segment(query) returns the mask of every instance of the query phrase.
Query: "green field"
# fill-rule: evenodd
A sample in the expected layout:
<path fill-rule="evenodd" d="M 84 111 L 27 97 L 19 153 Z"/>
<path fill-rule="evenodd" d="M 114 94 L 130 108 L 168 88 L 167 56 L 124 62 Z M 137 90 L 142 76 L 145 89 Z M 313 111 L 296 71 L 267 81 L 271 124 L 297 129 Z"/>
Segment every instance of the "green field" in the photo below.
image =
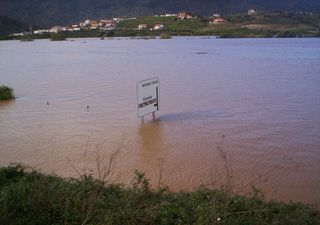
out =
<path fill-rule="evenodd" d="M 183 20 L 178 19 L 174 17 L 146 17 L 138 18 L 135 20 L 121 21 L 118 28 L 136 30 L 139 24 L 147 24 L 149 28 L 153 27 L 155 24 L 160 23 L 164 25 L 164 31 L 172 35 L 214 35 L 224 37 L 312 37 L 320 37 L 320 14 L 301 14 L 279 13 L 259 13 L 253 16 L 249 16 L 245 14 L 238 14 L 223 17 L 227 20 L 227 23 L 221 24 L 209 24 L 209 18 L 198 18 Z"/>

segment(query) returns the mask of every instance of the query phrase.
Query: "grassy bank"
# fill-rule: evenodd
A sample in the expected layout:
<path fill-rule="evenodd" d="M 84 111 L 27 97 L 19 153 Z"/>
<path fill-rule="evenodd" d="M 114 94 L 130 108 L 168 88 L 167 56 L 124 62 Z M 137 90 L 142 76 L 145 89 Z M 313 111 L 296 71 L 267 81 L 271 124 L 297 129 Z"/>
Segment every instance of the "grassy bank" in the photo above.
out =
<path fill-rule="evenodd" d="M 174 193 L 162 188 L 154 190 L 150 189 L 148 181 L 142 172 L 135 172 L 131 188 L 118 184 L 109 184 L 95 179 L 90 176 L 83 176 L 79 179 L 66 179 L 52 175 L 45 175 L 34 170 L 26 169 L 19 165 L 0 168 L 0 224 L 104 224 L 184 224 L 296 224 L 319 224 L 320 214 L 318 210 L 310 206 L 299 203 L 286 204 L 273 201 L 264 201 L 259 192 L 254 188 L 252 194 L 248 197 L 232 195 L 224 188 L 212 190 L 213 189 L 200 188 L 196 191 Z"/>
<path fill-rule="evenodd" d="M 5 86 L 0 86 L 0 100 L 8 100 L 13 99 L 15 98 L 14 93 L 12 88 Z"/>

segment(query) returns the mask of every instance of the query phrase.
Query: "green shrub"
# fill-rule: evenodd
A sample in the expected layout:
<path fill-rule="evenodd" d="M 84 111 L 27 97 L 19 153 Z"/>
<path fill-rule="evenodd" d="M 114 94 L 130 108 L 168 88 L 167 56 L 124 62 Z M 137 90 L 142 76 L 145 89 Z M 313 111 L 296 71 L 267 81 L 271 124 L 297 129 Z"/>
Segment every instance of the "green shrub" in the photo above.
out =
<path fill-rule="evenodd" d="M 12 88 L 5 86 L 0 86 L 0 100 L 8 100 L 13 99 L 15 98 L 14 93 Z"/>
<path fill-rule="evenodd" d="M 62 41 L 66 40 L 66 35 L 64 33 L 60 32 L 59 33 L 53 34 L 52 33 L 51 40 L 52 41 Z"/>
<path fill-rule="evenodd" d="M 34 41 L 33 37 L 29 36 L 24 36 L 26 37 L 23 37 L 19 40 L 22 42 L 30 42 Z"/>
<path fill-rule="evenodd" d="M 165 33 L 161 33 L 159 37 L 161 39 L 171 39 L 171 36 L 169 34 Z"/>

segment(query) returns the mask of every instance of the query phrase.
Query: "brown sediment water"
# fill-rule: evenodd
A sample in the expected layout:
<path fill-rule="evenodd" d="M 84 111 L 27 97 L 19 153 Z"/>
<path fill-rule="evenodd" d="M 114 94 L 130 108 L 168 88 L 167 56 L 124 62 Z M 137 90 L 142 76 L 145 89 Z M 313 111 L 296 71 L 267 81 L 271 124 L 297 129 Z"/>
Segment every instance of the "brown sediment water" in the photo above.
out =
<path fill-rule="evenodd" d="M 98 177 L 97 166 L 103 171 L 103 167 L 108 164 L 111 155 L 116 152 L 108 180 L 130 184 L 135 168 L 144 171 L 154 187 L 160 184 L 175 190 L 192 190 L 202 185 L 218 187 L 226 183 L 224 162 L 217 148 L 224 134 L 222 148 L 232 169 L 232 183 L 237 193 L 247 193 L 252 185 L 256 185 L 268 199 L 274 198 L 284 201 L 300 201 L 320 204 L 320 39 L 225 39 L 184 37 L 167 40 L 133 40 L 124 38 L 115 40 L 77 39 L 73 41 L 53 42 L 42 40 L 26 43 L 15 41 L 0 41 L 0 82 L 14 88 L 17 98 L 15 102 L 0 102 L 0 165 L 4 166 L 16 161 L 63 176 L 76 176 L 84 171 L 93 173 Z M 158 76 L 160 80 L 160 107 L 154 122 L 151 115 L 147 116 L 143 124 L 137 117 L 136 92 L 136 81 Z"/>

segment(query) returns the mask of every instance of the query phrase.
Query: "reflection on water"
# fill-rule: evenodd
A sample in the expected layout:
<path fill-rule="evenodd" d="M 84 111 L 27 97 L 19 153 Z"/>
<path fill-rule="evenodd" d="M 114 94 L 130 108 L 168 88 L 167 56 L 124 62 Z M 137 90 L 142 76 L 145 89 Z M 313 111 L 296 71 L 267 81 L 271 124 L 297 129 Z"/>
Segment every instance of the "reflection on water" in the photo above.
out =
<path fill-rule="evenodd" d="M 1 101 L 0 102 L 0 106 L 3 112 L 4 111 L 7 109 L 10 109 L 11 105 L 12 107 L 15 102 L 15 100 L 3 100 Z"/>
<path fill-rule="evenodd" d="M 145 123 L 143 121 L 139 127 L 139 134 L 142 152 L 148 153 L 150 152 L 159 153 L 163 147 L 162 145 L 163 141 L 161 129 L 161 123 L 162 123 L 161 119 L 155 119 L 151 121 L 153 122 Z"/>
<path fill-rule="evenodd" d="M 223 111 L 213 110 L 215 109 L 211 109 L 209 110 L 201 111 L 187 112 L 183 112 L 172 114 L 161 115 L 158 119 L 160 121 L 176 122 L 188 120 L 195 120 L 199 119 L 199 120 L 208 118 L 213 117 L 219 117 L 223 116 Z"/>
<path fill-rule="evenodd" d="M 100 164 L 107 165 L 111 156 L 117 152 L 113 166 L 115 181 L 131 184 L 134 169 L 144 170 L 154 186 L 158 184 L 162 173 L 161 183 L 175 190 L 196 188 L 200 185 L 221 186 L 225 181 L 223 164 L 217 148 L 222 136 L 226 135 L 223 147 L 232 165 L 237 192 L 248 191 L 251 184 L 255 184 L 270 198 L 278 198 L 285 201 L 291 200 L 320 203 L 320 115 L 320 67 L 320 39 L 223 39 L 186 37 L 167 40 L 142 40 L 118 39 L 108 40 L 88 39 L 60 42 L 51 42 L 47 40 L 38 40 L 31 43 L 12 41 L 0 41 L 0 82 L 14 88 L 17 97 L 16 101 L 0 103 L 0 165 L 6 165 L 11 162 L 20 162 L 65 176 L 78 176 L 74 169 L 97 169 L 97 158 L 101 159 Z M 161 110 L 157 112 L 155 120 L 149 115 L 143 123 L 137 118 L 136 103 L 136 82 L 155 76 L 161 79 Z"/>
<path fill-rule="evenodd" d="M 162 124 L 163 122 L 159 119 L 152 119 L 151 121 L 147 122 L 141 122 L 138 133 L 139 135 L 139 139 L 138 143 L 140 144 L 140 154 L 142 162 L 145 167 L 154 167 L 155 164 L 156 166 L 156 161 L 163 157 L 165 154 L 166 149 L 164 145 L 163 146 L 164 141 L 163 137 Z"/>

